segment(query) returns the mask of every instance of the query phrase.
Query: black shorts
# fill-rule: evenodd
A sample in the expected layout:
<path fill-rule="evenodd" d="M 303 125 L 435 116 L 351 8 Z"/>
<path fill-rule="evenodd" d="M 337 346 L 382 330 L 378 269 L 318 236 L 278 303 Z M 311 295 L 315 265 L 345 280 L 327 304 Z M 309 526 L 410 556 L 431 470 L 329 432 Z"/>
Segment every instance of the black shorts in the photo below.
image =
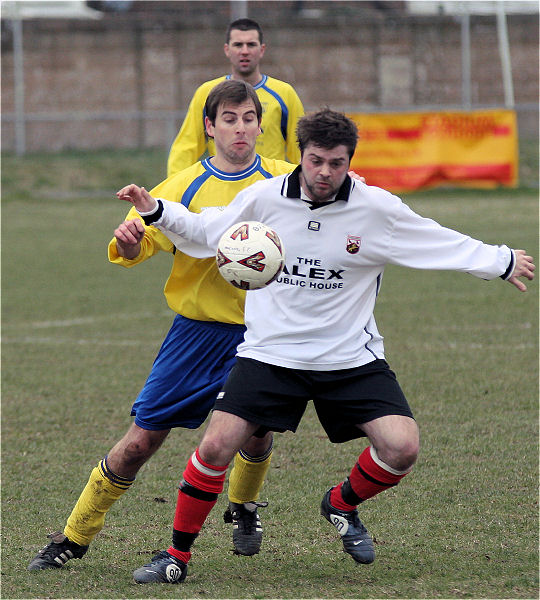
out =
<path fill-rule="evenodd" d="M 238 357 L 215 404 L 214 409 L 233 414 L 261 426 L 259 434 L 268 431 L 283 432 L 287 430 L 296 431 L 309 400 L 313 400 L 318 417 L 331 442 L 339 443 L 366 436 L 356 425 L 387 415 L 400 415 L 413 418 L 411 410 L 395 376 L 385 361 L 380 359 L 359 367 L 332 371 L 300 370 L 271 365 L 252 359 Z"/>

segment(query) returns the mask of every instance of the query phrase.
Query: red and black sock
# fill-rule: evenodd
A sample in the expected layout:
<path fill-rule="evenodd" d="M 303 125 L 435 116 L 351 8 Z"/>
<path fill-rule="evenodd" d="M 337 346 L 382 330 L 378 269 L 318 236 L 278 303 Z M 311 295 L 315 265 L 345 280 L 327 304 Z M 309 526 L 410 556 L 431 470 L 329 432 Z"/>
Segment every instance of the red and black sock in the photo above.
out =
<path fill-rule="evenodd" d="M 378 458 L 374 449 L 371 445 L 365 449 L 359 457 L 348 478 L 332 490 L 330 497 L 330 504 L 339 510 L 348 511 L 354 510 L 358 504 L 397 484 L 410 471 L 400 472 L 392 469 Z"/>
<path fill-rule="evenodd" d="M 213 466 L 201 460 L 197 449 L 188 461 L 179 490 L 173 526 L 173 535 L 172 546 L 168 548 L 168 552 L 180 560 L 186 563 L 190 560 L 191 554 L 190 550 L 193 543 L 212 508 L 216 504 L 218 496 L 222 491 L 228 466 Z"/>

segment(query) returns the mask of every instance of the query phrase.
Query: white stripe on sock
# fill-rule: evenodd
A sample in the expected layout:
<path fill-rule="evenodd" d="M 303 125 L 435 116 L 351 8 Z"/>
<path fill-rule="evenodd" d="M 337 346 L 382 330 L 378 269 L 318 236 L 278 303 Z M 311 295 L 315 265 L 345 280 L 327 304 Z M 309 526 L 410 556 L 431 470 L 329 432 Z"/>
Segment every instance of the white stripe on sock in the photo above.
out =
<path fill-rule="evenodd" d="M 372 446 L 370 446 L 370 453 L 372 458 L 376 464 L 385 470 L 392 474 L 397 475 L 403 475 L 411 471 L 412 467 L 409 469 L 402 471 L 397 470 L 391 467 L 384 462 L 379 458 L 375 448 Z"/>
<path fill-rule="evenodd" d="M 221 471 L 214 470 L 209 468 L 205 466 L 198 460 L 196 456 L 196 452 L 193 452 L 191 459 L 193 464 L 197 470 L 206 475 L 214 477 L 219 477 L 226 473 L 228 466 Z"/>

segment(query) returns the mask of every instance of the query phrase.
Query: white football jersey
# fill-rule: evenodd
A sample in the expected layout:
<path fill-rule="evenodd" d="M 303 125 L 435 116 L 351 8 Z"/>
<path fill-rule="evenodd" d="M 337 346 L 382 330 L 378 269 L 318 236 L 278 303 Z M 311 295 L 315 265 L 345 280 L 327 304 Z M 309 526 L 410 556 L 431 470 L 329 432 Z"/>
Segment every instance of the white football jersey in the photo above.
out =
<path fill-rule="evenodd" d="M 157 221 L 149 221 L 163 231 L 185 253 L 201 257 L 214 255 L 220 237 L 227 228 L 240 221 L 260 221 L 275 229 L 285 246 L 286 266 L 280 277 L 266 288 L 248 292 L 245 307 L 246 332 L 244 341 L 238 348 L 238 355 L 285 367 L 314 370 L 332 370 L 356 367 L 384 357 L 383 339 L 378 330 L 373 313 L 386 263 L 420 269 L 457 270 L 488 280 L 509 272 L 514 259 L 510 247 L 485 244 L 416 214 L 396 196 L 386 191 L 346 177 L 333 202 L 317 207 L 301 199 L 298 167 L 293 173 L 259 182 L 240 192 L 230 205 L 222 209 L 209 208 L 200 214 L 191 213 L 181 204 L 163 201 L 163 211 Z"/>

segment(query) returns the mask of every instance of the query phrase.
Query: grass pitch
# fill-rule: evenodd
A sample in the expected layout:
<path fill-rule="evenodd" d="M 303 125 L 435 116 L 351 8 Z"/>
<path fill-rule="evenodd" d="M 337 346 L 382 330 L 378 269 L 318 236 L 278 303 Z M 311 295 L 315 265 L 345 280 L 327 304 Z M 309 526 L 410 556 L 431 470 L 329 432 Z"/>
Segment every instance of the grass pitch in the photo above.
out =
<path fill-rule="evenodd" d="M 377 560 L 372 566 L 356 565 L 343 551 L 335 531 L 318 513 L 323 491 L 346 476 L 365 443 L 329 444 L 312 410 L 308 410 L 297 434 L 276 435 L 275 457 L 262 495 L 271 503 L 262 513 L 265 529 L 262 553 L 253 557 L 233 556 L 230 529 L 220 518 L 227 499 L 221 497 L 196 543 L 187 581 L 179 586 L 136 586 L 130 573 L 169 543 L 178 484 L 185 463 L 203 431 L 174 430 L 156 456 L 141 470 L 137 482 L 109 513 L 106 525 L 83 560 L 71 561 L 61 570 L 28 573 L 25 568 L 51 531 L 62 528 L 92 468 L 130 426 L 129 410 L 172 319 L 161 292 L 171 263 L 164 254 L 130 271 L 108 264 L 105 247 L 128 208 L 113 196 L 118 187 L 133 181 L 150 188 L 164 177 L 165 154 L 157 152 L 67 154 L 3 159 L 2 263 L 3 361 L 2 375 L 2 598 L 537 598 L 538 559 L 538 283 L 533 281 L 525 295 L 500 280 L 486 282 L 461 274 L 387 268 L 376 312 L 379 328 L 386 337 L 387 358 L 398 376 L 420 425 L 423 448 L 415 470 L 399 486 L 361 505 L 361 516 L 376 540 Z M 500 190 L 495 192 L 430 191 L 405 199 L 418 212 L 491 243 L 505 243 L 538 254 L 537 192 Z"/>

